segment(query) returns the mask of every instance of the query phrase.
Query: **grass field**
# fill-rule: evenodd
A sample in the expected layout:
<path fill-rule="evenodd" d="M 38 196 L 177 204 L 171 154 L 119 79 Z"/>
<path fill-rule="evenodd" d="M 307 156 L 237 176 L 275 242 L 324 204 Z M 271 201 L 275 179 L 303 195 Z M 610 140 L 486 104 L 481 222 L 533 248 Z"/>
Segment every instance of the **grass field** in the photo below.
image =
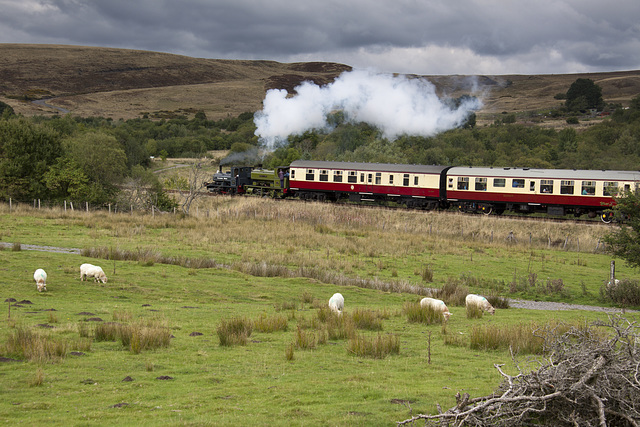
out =
<path fill-rule="evenodd" d="M 83 255 L 8 249 L 0 250 L 0 357 L 0 421 L 13 424 L 88 425 L 249 425 L 391 425 L 418 413 L 431 413 L 455 405 L 455 393 L 488 394 L 502 381 L 493 364 L 503 363 L 513 371 L 509 349 L 472 350 L 468 344 L 473 326 L 492 325 L 505 329 L 520 324 L 530 327 L 563 321 L 584 323 L 603 318 L 605 314 L 587 311 L 542 311 L 498 308 L 496 315 L 467 320 L 464 307 L 448 304 L 452 315 L 446 327 L 409 322 L 403 307 L 422 298 L 413 291 L 455 283 L 474 292 L 598 305 L 599 286 L 608 278 L 610 257 L 592 251 L 606 227 L 523 222 L 512 219 L 369 209 L 245 198 L 207 197 L 198 204 L 198 216 L 88 213 L 0 206 L 0 241 L 18 246 L 32 244 L 84 249 Z M 378 319 L 383 330 L 357 328 L 360 338 L 397 337 L 400 352 L 381 358 L 353 355 L 349 338 L 339 337 L 324 318 L 326 301 L 337 291 L 345 295 L 345 320 L 365 311 Z M 137 327 L 141 335 L 155 327 L 172 335 L 168 346 L 136 351 L 117 340 L 98 340 L 100 327 L 117 324 Z M 220 325 L 235 319 L 254 326 L 245 345 L 220 346 Z M 50 356 L 29 360 L 9 345 L 27 331 L 41 351 L 55 344 L 62 349 Z M 102 266 L 109 279 L 106 284 L 80 281 L 78 265 L 87 262 Z M 48 271 L 47 292 L 38 293 L 32 275 L 37 267 Z M 638 279 L 640 274 L 618 262 L 618 277 Z M 547 278 L 564 282 L 562 292 L 547 293 Z M 274 332 L 261 332 L 260 324 L 286 319 Z M 205 260 L 214 261 L 216 268 L 199 268 Z M 432 282 L 425 282 L 425 268 L 433 273 Z M 108 255 L 110 259 L 88 257 L 88 253 Z M 518 241 L 504 239 L 512 230 Z M 637 321 L 638 313 L 626 313 Z M 531 355 L 519 354 L 522 362 Z M 13 297 L 17 303 L 2 302 Z"/>

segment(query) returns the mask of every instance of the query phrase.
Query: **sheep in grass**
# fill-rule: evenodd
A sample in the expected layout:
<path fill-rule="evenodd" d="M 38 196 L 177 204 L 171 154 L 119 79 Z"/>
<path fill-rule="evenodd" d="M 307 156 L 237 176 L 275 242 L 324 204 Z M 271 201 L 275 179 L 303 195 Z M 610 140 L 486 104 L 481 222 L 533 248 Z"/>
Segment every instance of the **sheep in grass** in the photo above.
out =
<path fill-rule="evenodd" d="M 339 293 L 335 293 L 330 299 L 328 305 L 331 310 L 339 315 L 341 315 L 344 307 L 344 297 Z"/>
<path fill-rule="evenodd" d="M 472 294 L 468 294 L 465 299 L 466 309 L 469 310 L 475 307 L 483 311 L 487 311 L 493 316 L 495 312 L 495 309 L 489 302 L 485 297 L 478 295 Z"/>
<path fill-rule="evenodd" d="M 34 280 L 35 280 L 38 292 L 46 291 L 46 282 L 47 276 L 46 272 L 42 269 L 38 268 L 40 269 L 35 270 L 34 275 Z"/>
<path fill-rule="evenodd" d="M 451 315 L 448 308 L 442 300 L 426 297 L 420 301 L 420 307 L 430 307 L 434 312 L 442 314 L 445 321 L 447 321 Z"/>
<path fill-rule="evenodd" d="M 80 266 L 80 270 L 81 280 L 85 281 L 88 277 L 93 277 L 95 282 L 99 281 L 102 283 L 107 283 L 107 278 L 104 272 L 101 267 L 86 263 Z"/>

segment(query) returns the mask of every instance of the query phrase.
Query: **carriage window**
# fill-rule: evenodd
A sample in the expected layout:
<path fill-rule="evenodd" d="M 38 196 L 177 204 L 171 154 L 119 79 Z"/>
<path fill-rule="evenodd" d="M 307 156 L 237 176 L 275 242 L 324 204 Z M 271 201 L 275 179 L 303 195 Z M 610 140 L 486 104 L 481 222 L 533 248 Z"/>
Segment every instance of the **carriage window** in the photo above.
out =
<path fill-rule="evenodd" d="M 530 191 L 535 191 L 535 181 L 530 181 Z"/>
<path fill-rule="evenodd" d="M 418 186 L 419 182 L 419 178 L 420 177 L 416 176 L 414 178 L 414 185 L 417 186 Z"/>
<path fill-rule="evenodd" d="M 478 191 L 486 191 L 487 189 L 487 178 L 475 178 L 475 190 Z"/>
<path fill-rule="evenodd" d="M 372 184 L 372 179 L 373 175 L 371 174 L 367 174 L 367 182 L 368 184 Z"/>
<path fill-rule="evenodd" d="M 403 177 L 403 186 L 409 186 L 409 174 L 404 174 Z"/>
<path fill-rule="evenodd" d="M 311 169 L 308 169 L 306 173 L 306 180 L 309 181 L 313 181 L 315 178 L 315 170 Z"/>
<path fill-rule="evenodd" d="M 349 171 L 348 174 L 348 182 L 351 183 L 357 183 L 357 172 L 353 171 Z"/>
<path fill-rule="evenodd" d="M 515 188 L 524 188 L 525 184 L 525 180 L 523 179 L 513 179 L 512 182 L 512 187 Z"/>
<path fill-rule="evenodd" d="M 333 180 L 335 182 L 342 182 L 343 180 L 343 178 L 342 171 L 334 171 Z"/>
<path fill-rule="evenodd" d="M 604 182 L 603 185 L 603 195 L 606 196 L 616 196 L 618 193 L 618 183 L 616 182 Z"/>
<path fill-rule="evenodd" d="M 553 193 L 553 180 L 541 180 L 540 191 L 543 193 Z"/>
<path fill-rule="evenodd" d="M 380 185 L 381 183 L 381 173 L 379 172 L 377 173 L 376 174 L 375 179 L 375 183 L 376 185 Z"/>
<path fill-rule="evenodd" d="M 329 175 L 327 170 L 322 170 L 320 171 L 319 180 L 322 181 L 328 181 L 329 179 Z"/>
<path fill-rule="evenodd" d="M 581 194 L 586 195 L 595 195 L 595 182 L 593 181 L 582 181 L 582 185 Z"/>
<path fill-rule="evenodd" d="M 495 178 L 493 181 L 493 186 L 496 187 L 505 187 L 505 181 L 507 181 L 503 178 Z"/>
<path fill-rule="evenodd" d="M 291 179 L 295 179 L 295 169 L 292 169 L 290 172 L 290 177 Z"/>
<path fill-rule="evenodd" d="M 570 181 L 562 180 L 561 182 L 560 193 L 563 194 L 574 194 L 574 181 Z"/>
<path fill-rule="evenodd" d="M 365 182 L 365 175 L 366 174 L 362 173 L 360 175 L 360 182 L 363 183 Z"/>
<path fill-rule="evenodd" d="M 448 182 L 448 186 L 449 188 L 453 188 L 453 178 L 449 178 Z"/>
<path fill-rule="evenodd" d="M 389 176 L 389 184 L 391 184 L 391 186 L 394 182 L 394 176 L 395 175 L 391 174 Z"/>
<path fill-rule="evenodd" d="M 457 189 L 460 190 L 468 190 L 469 186 L 469 178 L 467 177 L 458 177 Z"/>

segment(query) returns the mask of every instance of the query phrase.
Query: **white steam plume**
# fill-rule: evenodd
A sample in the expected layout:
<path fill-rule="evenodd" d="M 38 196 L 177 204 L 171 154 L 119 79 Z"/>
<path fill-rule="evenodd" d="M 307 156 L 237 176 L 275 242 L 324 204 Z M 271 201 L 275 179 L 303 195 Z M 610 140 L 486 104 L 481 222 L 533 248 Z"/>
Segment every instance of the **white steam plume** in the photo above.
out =
<path fill-rule="evenodd" d="M 309 82 L 304 82 L 296 88 L 297 95 L 287 98 L 287 91 L 283 89 L 275 89 L 267 91 L 263 104 L 263 109 L 255 114 L 254 119 L 257 128 L 255 133 L 268 148 L 273 148 L 275 143 L 285 140 L 289 135 L 298 135 L 313 129 L 328 130 L 327 115 L 333 111 L 342 110 L 347 120 L 353 122 L 365 122 L 380 129 L 384 137 L 392 140 L 403 134 L 425 136 L 430 136 L 456 127 L 462 124 L 471 112 L 481 107 L 481 100 L 470 97 L 455 108 L 441 101 L 436 94 L 434 85 L 425 79 L 375 73 L 371 71 L 360 70 L 342 73 L 333 83 L 321 87 Z"/>

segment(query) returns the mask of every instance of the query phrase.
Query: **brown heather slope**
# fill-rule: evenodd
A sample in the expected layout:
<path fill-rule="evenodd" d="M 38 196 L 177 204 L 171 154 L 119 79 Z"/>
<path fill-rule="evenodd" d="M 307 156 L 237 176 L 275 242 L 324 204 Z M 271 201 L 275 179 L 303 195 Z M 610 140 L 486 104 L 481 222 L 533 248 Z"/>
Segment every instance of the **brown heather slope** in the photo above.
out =
<path fill-rule="evenodd" d="M 38 114 L 60 114 L 55 109 L 29 102 L 34 99 L 47 98 L 49 104 L 66 109 L 75 115 L 120 118 L 137 118 L 146 113 L 151 117 L 169 116 L 178 113 L 190 116 L 200 109 L 211 119 L 218 119 L 260 109 L 266 90 L 280 87 L 291 92 L 301 81 L 310 80 L 318 84 L 325 84 L 352 67 L 342 64 L 317 62 L 285 64 L 272 61 L 227 60 L 205 59 L 145 51 L 105 48 L 53 45 L 0 44 L 0 100 L 12 106 L 17 112 L 27 116 Z M 485 107 L 478 113 L 479 121 L 490 122 L 503 112 L 544 111 L 561 105 L 562 101 L 554 99 L 554 95 L 565 92 L 577 78 L 590 78 L 602 87 L 605 101 L 627 105 L 632 98 L 640 94 L 640 71 L 555 75 L 449 76 L 425 76 L 435 84 L 439 93 L 457 96 L 464 94 L 482 95 Z"/>

